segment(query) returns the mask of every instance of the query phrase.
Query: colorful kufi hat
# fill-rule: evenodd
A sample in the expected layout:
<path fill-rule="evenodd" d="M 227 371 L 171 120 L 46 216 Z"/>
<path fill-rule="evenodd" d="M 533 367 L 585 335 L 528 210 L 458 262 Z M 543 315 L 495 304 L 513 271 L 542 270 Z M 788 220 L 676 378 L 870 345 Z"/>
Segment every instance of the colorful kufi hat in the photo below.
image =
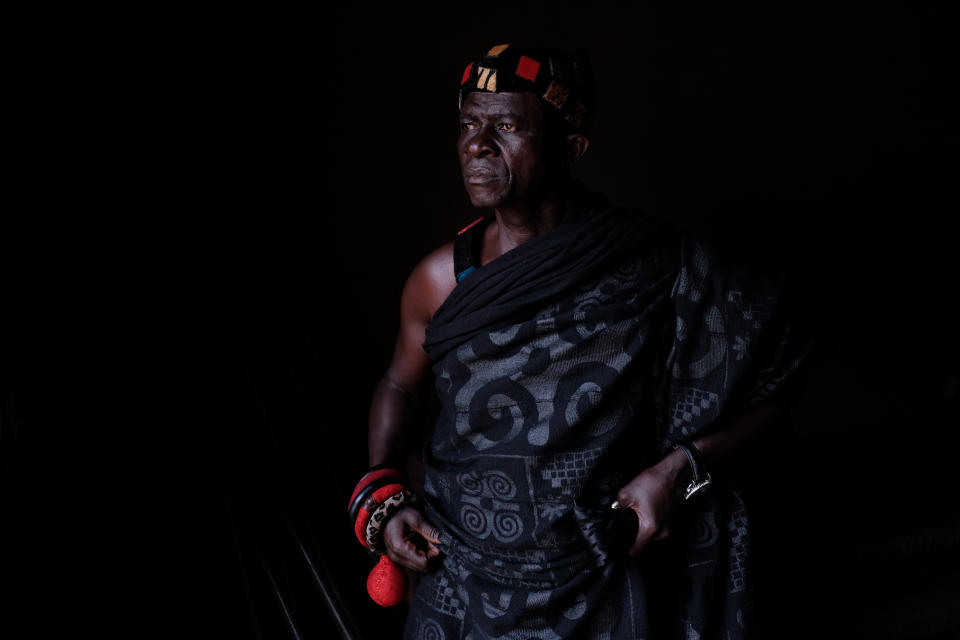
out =
<path fill-rule="evenodd" d="M 468 63 L 462 75 L 459 93 L 460 109 L 471 91 L 500 92 L 532 91 L 554 109 L 560 118 L 575 131 L 584 132 L 589 126 L 594 107 L 594 81 L 585 56 L 571 54 L 560 49 L 546 48 L 524 48 L 506 44 L 493 46 L 481 59 Z"/>

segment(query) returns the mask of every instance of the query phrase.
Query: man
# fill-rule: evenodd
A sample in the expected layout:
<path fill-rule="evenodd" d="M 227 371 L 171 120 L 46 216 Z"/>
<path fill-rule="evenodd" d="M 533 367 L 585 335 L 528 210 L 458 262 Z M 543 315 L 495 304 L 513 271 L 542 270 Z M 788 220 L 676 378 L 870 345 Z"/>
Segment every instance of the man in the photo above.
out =
<path fill-rule="evenodd" d="M 392 561 L 422 575 L 412 601 L 406 632 L 408 638 L 544 638 L 747 637 L 754 632 L 749 587 L 746 510 L 733 479 L 722 475 L 724 459 L 756 435 L 778 410 L 771 397 L 797 368 L 803 354 L 780 316 L 777 297 L 733 267 L 722 267 L 698 244 L 647 213 L 615 207 L 570 178 L 570 168 L 589 148 L 587 132 L 593 105 L 592 81 L 584 60 L 560 51 L 499 45 L 465 69 L 461 84 L 459 155 L 464 184 L 474 206 L 493 211 L 427 257 L 412 272 L 402 293 L 400 330 L 392 362 L 372 397 L 369 433 L 369 464 L 402 467 L 413 445 L 413 423 L 432 367 L 442 408 L 424 455 L 423 510 L 405 505 L 385 522 L 382 541 Z"/>

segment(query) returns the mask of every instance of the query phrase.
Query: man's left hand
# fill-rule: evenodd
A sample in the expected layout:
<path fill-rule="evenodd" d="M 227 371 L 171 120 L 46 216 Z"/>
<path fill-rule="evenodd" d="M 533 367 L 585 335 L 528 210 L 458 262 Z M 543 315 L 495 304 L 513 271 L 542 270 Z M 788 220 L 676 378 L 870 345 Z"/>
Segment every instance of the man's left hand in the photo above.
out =
<path fill-rule="evenodd" d="M 684 454 L 679 451 L 672 451 L 659 463 L 645 470 L 619 491 L 617 495 L 617 501 L 621 508 L 632 508 L 638 515 L 638 528 L 635 540 L 628 552 L 632 557 L 641 553 L 649 543 L 667 538 L 670 534 L 676 510 L 683 502 L 681 486 L 689 477 L 689 464 Z"/>

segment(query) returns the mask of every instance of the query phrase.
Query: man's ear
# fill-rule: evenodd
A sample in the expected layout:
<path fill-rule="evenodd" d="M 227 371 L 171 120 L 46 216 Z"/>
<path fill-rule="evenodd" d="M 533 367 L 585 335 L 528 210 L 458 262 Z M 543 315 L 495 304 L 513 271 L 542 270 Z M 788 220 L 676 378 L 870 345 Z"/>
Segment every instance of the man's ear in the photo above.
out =
<path fill-rule="evenodd" d="M 589 139 L 583 133 L 571 133 L 566 136 L 565 145 L 566 154 L 569 162 L 575 162 L 585 154 L 590 145 Z"/>

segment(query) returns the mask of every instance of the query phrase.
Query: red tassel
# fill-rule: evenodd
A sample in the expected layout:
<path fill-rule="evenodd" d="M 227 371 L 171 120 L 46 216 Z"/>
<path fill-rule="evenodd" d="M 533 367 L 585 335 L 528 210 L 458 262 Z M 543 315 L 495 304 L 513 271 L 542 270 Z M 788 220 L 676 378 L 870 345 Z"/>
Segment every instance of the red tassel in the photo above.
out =
<path fill-rule="evenodd" d="M 385 553 L 367 577 L 367 589 L 370 596 L 379 606 L 388 607 L 397 605 L 404 599 L 407 589 L 407 577 L 403 570 L 391 561 Z"/>

